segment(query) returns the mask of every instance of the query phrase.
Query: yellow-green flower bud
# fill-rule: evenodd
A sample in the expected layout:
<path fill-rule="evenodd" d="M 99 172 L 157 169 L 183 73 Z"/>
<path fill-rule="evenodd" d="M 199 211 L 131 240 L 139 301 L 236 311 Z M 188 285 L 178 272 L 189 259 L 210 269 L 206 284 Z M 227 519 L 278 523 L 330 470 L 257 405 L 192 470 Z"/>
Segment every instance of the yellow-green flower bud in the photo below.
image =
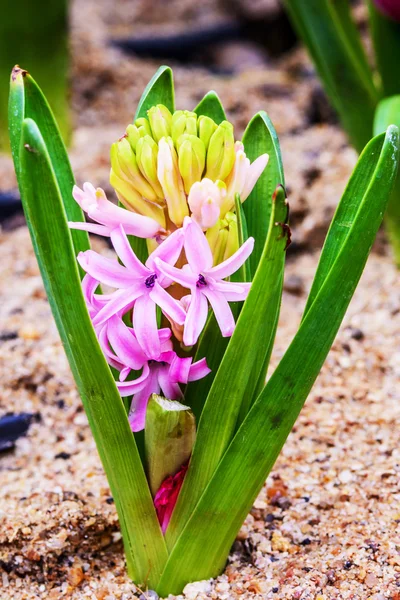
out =
<path fill-rule="evenodd" d="M 183 223 L 184 217 L 189 215 L 189 212 L 185 194 L 183 181 L 179 171 L 178 158 L 173 142 L 172 138 L 162 138 L 159 143 L 158 164 L 157 173 L 158 179 L 161 184 L 164 195 L 168 208 L 169 217 L 174 224 L 179 228 Z"/>
<path fill-rule="evenodd" d="M 228 237 L 226 243 L 223 259 L 224 261 L 231 257 L 239 248 L 239 237 L 238 230 L 237 217 L 233 212 L 228 212 L 225 217 L 228 224 Z"/>
<path fill-rule="evenodd" d="M 234 164 L 235 158 L 234 139 L 233 128 L 232 124 L 227 121 L 223 121 L 217 128 L 210 139 L 207 155 L 207 164 L 206 177 L 214 181 L 218 179 L 223 180 L 228 176 L 232 169 Z"/>
<path fill-rule="evenodd" d="M 227 259 L 234 254 L 239 247 L 239 240 L 238 233 L 237 218 L 235 214 L 231 212 L 227 212 L 225 218 L 218 220 L 216 224 L 206 232 L 206 237 L 213 255 L 213 266 L 217 265 Z"/>
<path fill-rule="evenodd" d="M 138 140 L 136 151 L 136 155 L 138 167 L 143 175 L 153 188 L 157 198 L 162 199 L 164 198 L 163 192 L 157 176 L 158 149 L 158 145 L 151 136 L 146 135 Z"/>
<path fill-rule="evenodd" d="M 136 157 L 127 138 L 123 138 L 111 145 L 111 163 L 112 169 L 118 177 L 127 181 L 132 184 L 137 191 L 148 200 L 153 202 L 157 200 L 157 197 L 154 190 L 139 170 Z"/>
<path fill-rule="evenodd" d="M 134 124 L 138 129 L 140 134 L 140 137 L 143 137 L 147 135 L 152 136 L 152 134 L 149 121 L 146 118 L 142 117 L 138 119 L 137 119 Z"/>
<path fill-rule="evenodd" d="M 197 117 L 196 113 L 185 110 L 179 110 L 174 113 L 172 117 L 171 128 L 171 136 L 173 140 L 175 145 L 177 145 L 179 138 L 184 134 L 192 135 L 197 136 Z"/>
<path fill-rule="evenodd" d="M 200 181 L 205 167 L 206 154 L 204 144 L 197 136 L 185 134 L 180 137 L 178 142 L 179 170 L 183 179 L 186 194 L 188 194 L 191 188 L 194 183 Z"/>
<path fill-rule="evenodd" d="M 207 116 L 201 115 L 198 119 L 198 133 L 199 137 L 203 142 L 206 149 L 207 150 L 211 138 L 213 134 L 217 128 L 217 124 L 211 118 Z"/>
<path fill-rule="evenodd" d="M 141 133 L 139 129 L 136 125 L 131 124 L 127 126 L 126 132 L 127 138 L 133 150 L 136 151 L 137 142 L 138 142 L 141 136 Z"/>
<path fill-rule="evenodd" d="M 113 169 L 111 169 L 110 178 L 110 182 L 117 194 L 119 200 L 125 207 L 142 215 L 150 217 L 156 220 L 160 224 L 161 228 L 165 229 L 166 225 L 164 210 L 159 206 L 144 199 L 134 187 L 128 182 L 123 179 L 119 178 Z"/>
<path fill-rule="evenodd" d="M 168 108 L 161 104 L 151 107 L 147 112 L 153 136 L 157 143 L 162 137 L 167 137 L 171 135 L 171 126 L 172 116 Z"/>

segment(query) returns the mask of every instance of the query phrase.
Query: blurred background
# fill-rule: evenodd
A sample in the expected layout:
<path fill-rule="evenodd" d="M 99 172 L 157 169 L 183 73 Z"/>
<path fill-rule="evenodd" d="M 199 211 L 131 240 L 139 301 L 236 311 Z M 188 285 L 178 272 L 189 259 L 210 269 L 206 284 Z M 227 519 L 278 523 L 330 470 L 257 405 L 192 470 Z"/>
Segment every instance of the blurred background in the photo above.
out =
<path fill-rule="evenodd" d="M 160 64 L 168 64 L 174 68 L 177 108 L 193 108 L 208 89 L 215 89 L 220 96 L 239 139 L 249 119 L 258 110 L 266 110 L 272 119 L 281 141 L 291 207 L 291 224 L 295 234 L 291 252 L 320 247 L 331 216 L 356 159 L 356 153 L 349 147 L 304 50 L 300 48 L 298 41 L 279 0 L 203 0 L 200 4 L 189 0 L 77 0 L 41 0 L 40 8 L 29 0 L 1 0 L 7 6 L 0 28 L 0 218 L 5 230 L 23 223 L 7 137 L 7 103 L 9 74 L 15 63 L 29 71 L 43 89 L 55 113 L 69 150 L 78 185 L 89 179 L 112 195 L 108 180 L 110 144 L 123 134 L 135 111 L 135 107 L 146 84 Z M 365 25 L 364 7 L 355 5 L 355 12 L 361 28 Z"/>

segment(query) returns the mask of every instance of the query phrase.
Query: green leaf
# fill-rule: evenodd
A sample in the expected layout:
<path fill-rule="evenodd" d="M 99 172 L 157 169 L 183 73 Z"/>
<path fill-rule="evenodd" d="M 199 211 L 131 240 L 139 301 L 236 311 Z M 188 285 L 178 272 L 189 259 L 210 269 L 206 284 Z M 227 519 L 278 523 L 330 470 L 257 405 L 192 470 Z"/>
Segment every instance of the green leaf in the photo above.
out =
<path fill-rule="evenodd" d="M 37 123 L 47 147 L 51 163 L 61 194 L 68 220 L 81 222 L 85 220 L 82 211 L 72 196 L 72 189 L 75 182 L 66 149 L 52 112 L 43 94 L 33 78 L 25 70 L 15 67 L 11 73 L 9 104 L 9 129 L 11 148 L 18 182 L 20 178 L 19 152 L 22 133 L 22 123 L 25 118 L 31 118 Z M 75 250 L 75 254 L 87 250 L 90 246 L 88 235 L 85 231 L 72 230 L 71 234 Z M 80 271 L 82 276 L 84 271 Z"/>
<path fill-rule="evenodd" d="M 373 43 L 378 71 L 382 82 L 383 92 L 384 96 L 389 96 L 400 93 L 400 80 L 397 67 L 400 63 L 400 24 L 382 14 L 375 5 L 373 1 L 368 0 L 370 30 Z"/>
<path fill-rule="evenodd" d="M 211 387 L 199 421 L 196 440 L 187 474 L 166 535 L 168 547 L 172 548 L 211 477 L 232 438 L 239 417 L 244 418 L 251 404 L 252 397 L 260 374 L 266 370 L 265 360 L 274 342 L 276 314 L 279 309 L 281 300 L 284 263 L 287 240 L 286 222 L 288 210 L 284 188 L 279 187 L 273 201 L 269 232 L 262 257 L 248 296 L 241 311 L 236 326 Z"/>
<path fill-rule="evenodd" d="M 193 111 L 199 116 L 204 115 L 210 117 L 218 125 L 223 121 L 227 119 L 221 102 L 218 96 L 215 91 L 209 91 L 203 98 Z"/>
<path fill-rule="evenodd" d="M 397 176 L 394 188 L 386 211 L 385 220 L 386 229 L 392 248 L 396 264 L 400 269 L 400 171 Z M 389 125 L 393 124 L 400 127 L 400 95 L 396 95 L 384 99 L 379 103 L 375 114 L 374 129 L 374 134 L 377 135 L 386 130 Z"/>
<path fill-rule="evenodd" d="M 376 168 L 376 162 L 371 159 L 371 147 L 369 144 L 361 154 L 357 164 L 357 168 L 353 172 L 344 192 L 342 199 L 337 208 L 326 237 L 317 269 L 304 311 L 304 318 L 325 281 L 328 274 L 350 233 L 364 196 L 367 191 Z M 380 146 L 376 140 L 375 145 Z"/>
<path fill-rule="evenodd" d="M 36 123 L 30 119 L 24 119 L 22 127 L 20 158 L 20 183 L 24 208 L 33 244 L 50 304 L 97 446 L 110 486 L 120 520 L 129 572 L 136 582 L 155 587 L 166 560 L 167 554 L 142 465 L 128 421 L 124 406 L 97 340 L 84 300 L 62 199 L 48 150 Z"/>
<path fill-rule="evenodd" d="M 374 109 L 379 98 L 379 94 L 373 82 L 372 73 L 368 66 L 362 47 L 357 29 L 351 22 L 348 0 L 340 0 L 333 2 L 329 0 L 285 0 L 284 3 L 294 26 L 308 50 L 325 87 L 327 93 L 341 120 L 342 124 L 355 148 L 360 152 L 371 136 Z"/>
<path fill-rule="evenodd" d="M 255 248 L 249 260 L 251 274 L 254 276 L 262 253 L 269 228 L 272 205 L 272 197 L 278 185 L 285 186 L 285 181 L 279 142 L 276 132 L 267 114 L 263 110 L 255 115 L 249 123 L 244 133 L 243 139 L 244 149 L 248 158 L 253 161 L 266 152 L 269 156 L 269 163 L 250 194 L 243 204 L 243 208 L 247 223 L 248 235 L 255 238 Z"/>
<path fill-rule="evenodd" d="M 134 117 L 134 121 L 139 118 L 147 117 L 147 112 L 153 105 L 162 104 L 168 108 L 173 113 L 175 109 L 175 97 L 173 79 L 173 74 L 171 68 L 167 66 L 161 66 L 147 85 L 138 104 L 136 112 Z M 147 259 L 149 255 L 147 244 L 145 239 L 130 236 L 130 244 L 137 257 L 144 263 Z"/>
<path fill-rule="evenodd" d="M 399 152 L 398 128 L 391 126 L 386 134 L 372 140 L 367 149 L 370 159 L 376 166 L 360 204 L 358 213 L 340 251 L 293 341 L 264 389 L 249 412 L 219 464 L 211 481 L 202 496 L 171 553 L 158 588 L 160 594 L 179 593 L 187 582 L 217 576 L 223 568 L 232 543 L 277 457 L 298 416 L 333 342 L 362 272 L 368 255 L 381 222 L 396 174 Z"/>
<path fill-rule="evenodd" d="M 167 66 L 161 66 L 157 71 L 148 84 L 145 89 L 138 104 L 134 119 L 135 120 L 139 118 L 147 117 L 147 112 L 153 105 L 162 104 L 168 108 L 173 113 L 175 109 L 175 100 L 173 80 L 173 76 L 171 68 Z"/>

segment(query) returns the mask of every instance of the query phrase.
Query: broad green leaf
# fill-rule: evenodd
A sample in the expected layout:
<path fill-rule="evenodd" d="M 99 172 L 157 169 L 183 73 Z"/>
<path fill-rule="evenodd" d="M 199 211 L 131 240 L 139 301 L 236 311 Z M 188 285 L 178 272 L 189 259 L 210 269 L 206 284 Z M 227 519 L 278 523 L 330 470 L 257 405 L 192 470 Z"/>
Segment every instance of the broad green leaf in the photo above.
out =
<path fill-rule="evenodd" d="M 391 127 L 386 134 L 372 140 L 367 149 L 371 160 L 376 166 L 367 190 L 360 202 L 359 211 L 335 261 L 289 348 L 237 432 L 172 551 L 158 587 L 159 594 L 179 593 L 187 582 L 217 576 L 223 568 L 232 543 L 288 436 L 309 393 L 333 342 L 362 272 L 383 216 L 396 174 L 399 152 L 398 127 Z"/>
<path fill-rule="evenodd" d="M 52 166 L 62 198 L 68 221 L 85 221 L 82 211 L 72 196 L 72 189 L 75 182 L 67 152 L 56 122 L 46 99 L 35 81 L 28 72 L 16 66 L 11 73 L 9 104 L 9 128 L 11 147 L 17 178 L 20 178 L 19 152 L 22 132 L 22 123 L 25 118 L 31 118 L 37 123 L 42 135 L 48 151 Z M 72 230 L 71 233 L 76 255 L 90 247 L 88 235 L 85 231 Z"/>
<path fill-rule="evenodd" d="M 370 30 L 373 43 L 378 71 L 382 82 L 383 92 L 384 96 L 389 96 L 400 93 L 400 79 L 398 71 L 398 66 L 400 63 L 400 23 L 388 18 L 379 11 L 372 0 L 368 0 Z"/>
<path fill-rule="evenodd" d="M 394 188 L 386 211 L 385 220 L 386 229 L 392 248 L 396 264 L 400 269 L 400 172 L 398 172 Z M 393 124 L 400 127 L 400 95 L 396 95 L 384 99 L 379 103 L 375 114 L 374 129 L 374 134 L 377 135 L 386 130 L 389 125 Z"/>
<path fill-rule="evenodd" d="M 226 120 L 226 116 L 221 102 L 217 94 L 213 91 L 209 91 L 203 98 L 193 111 L 198 115 L 204 115 L 209 117 L 214 120 L 218 126 L 222 121 Z"/>
<path fill-rule="evenodd" d="M 172 548 L 207 485 L 223 454 L 230 442 L 236 427 L 239 415 L 244 418 L 251 404 L 252 397 L 261 371 L 265 372 L 265 360 L 274 342 L 276 315 L 280 305 L 282 290 L 282 278 L 287 240 L 286 224 L 288 209 L 283 186 L 279 187 L 273 201 L 269 232 L 262 257 L 248 296 L 243 306 L 233 334 L 228 345 L 210 390 L 199 421 L 196 440 L 187 474 L 166 535 L 168 547 Z"/>
<path fill-rule="evenodd" d="M 309 51 L 331 101 L 339 115 L 343 126 L 356 149 L 360 152 L 371 136 L 374 109 L 379 98 L 379 94 L 373 82 L 372 70 L 368 71 L 368 64 L 363 52 L 356 27 L 351 25 L 351 17 L 344 0 L 335 1 L 329 0 L 285 0 L 284 3 L 295 28 Z"/>
<path fill-rule="evenodd" d="M 247 223 L 248 235 L 255 238 L 255 248 L 249 260 L 251 274 L 254 276 L 263 250 L 269 227 L 272 204 L 272 197 L 278 185 L 285 185 L 283 168 L 279 142 L 276 132 L 267 114 L 263 110 L 255 115 L 249 123 L 244 133 L 243 139 L 244 149 L 248 158 L 253 162 L 256 158 L 265 153 L 269 154 L 269 161 L 266 168 L 249 196 L 243 204 L 243 208 Z"/>
<path fill-rule="evenodd" d="M 175 109 L 175 99 L 172 70 L 167 66 L 161 66 L 157 71 L 148 84 L 145 89 L 138 104 L 134 119 L 135 120 L 139 118 L 147 117 L 147 112 L 153 105 L 162 104 L 168 108 L 173 113 Z"/>
<path fill-rule="evenodd" d="M 24 208 L 33 244 L 52 311 L 88 418 L 116 505 L 123 535 L 129 573 L 137 581 L 155 588 L 167 557 L 166 547 L 158 523 L 146 478 L 121 398 L 97 340 L 84 300 L 62 199 L 50 157 L 43 138 L 36 123 L 31 119 L 24 119 L 22 127 L 20 154 L 20 183 Z"/>
<path fill-rule="evenodd" d="M 162 104 L 168 108 L 172 112 L 174 112 L 175 106 L 175 97 L 173 79 L 173 74 L 171 68 L 167 66 L 161 66 L 157 71 L 148 84 L 145 89 L 138 104 L 134 119 L 135 120 L 139 118 L 147 117 L 147 112 L 153 105 Z M 144 263 L 147 259 L 149 255 L 147 244 L 145 239 L 130 236 L 129 240 L 132 248 L 140 260 Z"/>

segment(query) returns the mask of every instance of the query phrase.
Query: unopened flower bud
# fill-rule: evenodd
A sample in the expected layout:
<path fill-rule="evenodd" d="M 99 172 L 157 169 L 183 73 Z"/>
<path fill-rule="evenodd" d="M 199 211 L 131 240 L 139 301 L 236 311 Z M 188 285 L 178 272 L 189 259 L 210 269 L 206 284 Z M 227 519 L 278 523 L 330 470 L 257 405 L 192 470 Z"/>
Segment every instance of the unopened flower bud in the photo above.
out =
<path fill-rule="evenodd" d="M 139 192 L 134 188 L 132 184 L 121 178 L 111 168 L 110 177 L 110 182 L 117 194 L 119 200 L 126 208 L 144 216 L 150 217 L 158 222 L 163 230 L 166 226 L 165 214 L 163 208 L 154 203 L 150 202 L 143 198 Z"/>
<path fill-rule="evenodd" d="M 127 138 L 130 144 L 133 151 L 136 151 L 137 142 L 139 141 L 140 137 L 142 137 L 138 127 L 135 125 L 131 124 L 127 126 L 126 132 Z"/>
<path fill-rule="evenodd" d="M 239 247 L 239 240 L 238 233 L 237 218 L 235 214 L 229 211 L 223 219 L 218 220 L 216 224 L 206 232 L 206 237 L 213 255 L 213 262 L 214 266 L 222 262 L 234 254 Z"/>
<path fill-rule="evenodd" d="M 231 123 L 224 121 L 217 127 L 210 140 L 207 155 L 207 163 L 206 177 L 213 180 L 223 180 L 228 176 L 232 169 L 234 164 L 235 158 L 234 140 L 233 127 Z"/>
<path fill-rule="evenodd" d="M 158 164 L 157 171 L 158 179 L 161 185 L 168 208 L 169 217 L 174 224 L 178 227 L 182 226 L 184 217 L 189 215 L 183 181 L 179 171 L 178 158 L 173 142 L 172 138 L 163 138 L 159 141 Z"/>
<path fill-rule="evenodd" d="M 185 134 L 179 138 L 178 145 L 179 169 L 184 182 L 184 186 L 186 194 L 188 195 L 194 183 L 200 181 L 205 167 L 206 153 L 204 145 L 202 141 L 197 136 Z"/>
<path fill-rule="evenodd" d="M 228 211 L 232 210 L 235 204 L 235 195 L 239 194 L 242 203 L 247 199 L 261 175 L 266 167 L 269 158 L 268 154 L 260 155 L 252 164 L 245 154 L 242 142 L 236 142 L 234 147 L 235 149 L 235 160 L 233 168 L 226 180 L 227 192 L 221 211 L 222 218 Z"/>
<path fill-rule="evenodd" d="M 158 199 L 163 199 L 164 197 L 162 189 L 158 180 L 157 172 L 158 152 L 158 145 L 151 136 L 146 135 L 137 141 L 136 153 L 137 163 L 140 170 L 143 175 L 152 187 Z"/>
<path fill-rule="evenodd" d="M 147 112 L 153 136 L 157 143 L 162 137 L 167 137 L 171 135 L 171 125 L 172 117 L 171 113 L 168 108 L 161 104 L 151 107 Z"/>
<path fill-rule="evenodd" d="M 183 134 L 187 134 L 197 136 L 197 117 L 196 113 L 185 110 L 179 110 L 174 113 L 172 117 L 171 128 L 171 136 L 173 140 L 175 145 L 177 145 L 179 139 Z"/>
<path fill-rule="evenodd" d="M 127 181 L 132 184 L 135 189 L 146 199 L 153 202 L 157 200 L 157 197 L 152 187 L 139 170 L 136 157 L 127 138 L 123 138 L 111 145 L 111 163 L 112 169 L 118 177 Z"/>
<path fill-rule="evenodd" d="M 220 212 L 224 197 L 226 193 L 226 187 L 224 183 L 220 181 L 214 182 L 209 179 L 205 178 L 202 181 L 194 183 L 190 190 L 188 202 L 194 220 L 201 226 L 204 231 L 214 227 L 220 217 Z"/>
<path fill-rule="evenodd" d="M 153 393 L 149 401 L 146 414 L 145 437 L 145 445 L 147 472 L 151 491 L 154 497 L 162 483 L 167 477 L 175 474 L 189 459 L 192 452 L 196 434 L 195 418 L 190 408 L 177 401 L 172 401 Z"/>
<path fill-rule="evenodd" d="M 207 150 L 211 138 L 213 134 L 217 128 L 217 124 L 208 116 L 201 115 L 198 119 L 198 133 L 199 137 L 203 142 L 206 149 Z"/>
<path fill-rule="evenodd" d="M 149 122 L 146 118 L 142 117 L 136 120 L 134 124 L 137 128 L 140 134 L 140 137 L 143 137 L 147 135 L 151 136 L 152 134 Z"/>

